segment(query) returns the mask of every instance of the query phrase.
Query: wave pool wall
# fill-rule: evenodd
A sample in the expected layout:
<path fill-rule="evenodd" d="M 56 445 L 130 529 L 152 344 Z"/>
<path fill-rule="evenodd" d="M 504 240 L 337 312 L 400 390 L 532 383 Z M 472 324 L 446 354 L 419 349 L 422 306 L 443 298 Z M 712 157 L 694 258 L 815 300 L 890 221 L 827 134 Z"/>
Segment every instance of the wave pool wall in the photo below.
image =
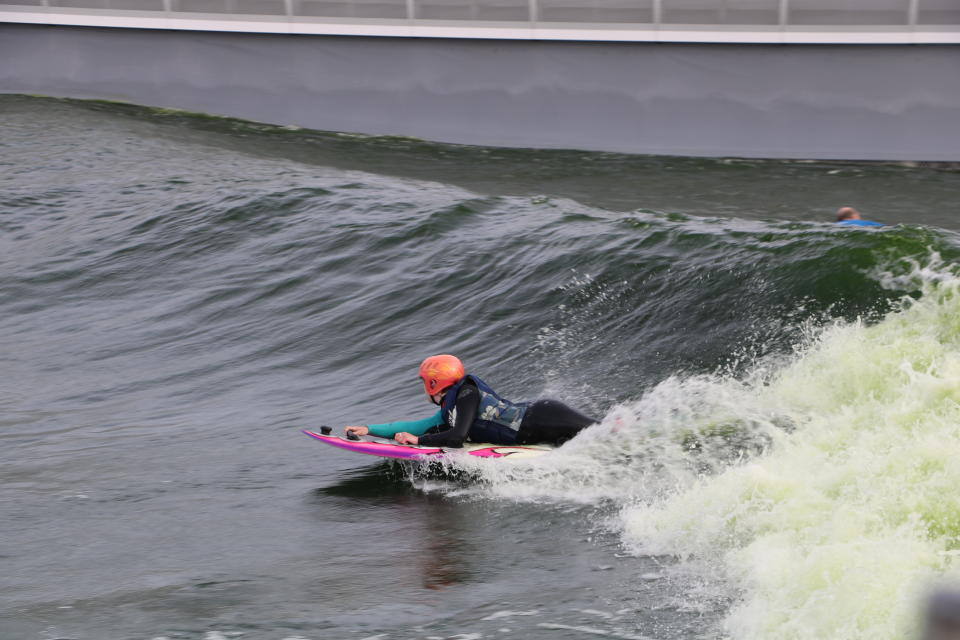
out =
<path fill-rule="evenodd" d="M 517 147 L 570 148 L 652 154 L 865 160 L 960 161 L 960 47 L 953 45 L 797 45 L 539 41 L 269 34 L 86 27 L 0 23 L 0 92 L 115 100 L 333 131 L 410 136 L 444 142 Z"/>

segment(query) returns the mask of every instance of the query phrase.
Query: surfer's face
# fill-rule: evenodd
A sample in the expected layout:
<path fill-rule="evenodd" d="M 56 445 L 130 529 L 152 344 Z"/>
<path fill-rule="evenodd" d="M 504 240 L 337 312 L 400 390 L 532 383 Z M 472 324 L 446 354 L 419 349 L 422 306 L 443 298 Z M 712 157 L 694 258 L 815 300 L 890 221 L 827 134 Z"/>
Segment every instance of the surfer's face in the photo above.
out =
<path fill-rule="evenodd" d="M 428 397 L 432 403 L 436 405 L 441 405 L 442 395 L 441 393 L 436 393 L 438 394 L 431 394 L 433 395 L 428 394 Z"/>

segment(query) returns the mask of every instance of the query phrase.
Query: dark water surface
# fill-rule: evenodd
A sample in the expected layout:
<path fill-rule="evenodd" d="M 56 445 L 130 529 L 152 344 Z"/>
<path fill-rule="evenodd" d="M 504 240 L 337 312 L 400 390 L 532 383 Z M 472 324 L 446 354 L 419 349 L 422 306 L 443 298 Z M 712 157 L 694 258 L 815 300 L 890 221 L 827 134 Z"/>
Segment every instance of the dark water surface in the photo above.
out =
<path fill-rule="evenodd" d="M 657 158 L 579 152 L 490 149 L 320 133 L 118 105 L 0 95 L 0 638 L 111 640 L 534 638 L 901 637 L 911 620 L 889 614 L 894 593 L 844 633 L 814 625 L 818 598 L 846 607 L 846 596 L 811 582 L 794 594 L 736 572 L 764 554 L 805 548 L 808 559 L 841 542 L 838 532 L 765 538 L 769 525 L 739 528 L 753 513 L 778 508 L 777 522 L 800 521 L 816 501 L 826 511 L 896 499 L 928 526 L 915 534 L 942 552 L 956 545 L 959 504 L 923 510 L 953 471 L 905 480 L 889 465 L 890 485 L 919 487 L 912 502 L 893 490 L 852 498 L 832 484 L 814 502 L 792 484 L 758 506 L 745 496 L 715 513 L 691 495 L 756 496 L 764 483 L 735 479 L 775 459 L 784 471 L 812 457 L 807 445 L 837 460 L 877 459 L 861 429 L 842 443 L 814 439 L 819 424 L 889 425 L 888 443 L 905 430 L 949 424 L 960 397 L 960 328 L 954 324 L 954 263 L 960 254 L 960 173 L 932 168 L 851 164 Z M 514 466 L 488 461 L 441 476 L 321 447 L 298 430 L 430 415 L 415 375 L 423 356 L 452 351 L 508 398 L 560 397 L 605 418 L 561 455 Z M 837 229 L 828 222 L 839 205 L 853 205 L 891 226 L 879 232 Z M 897 385 L 907 368 L 940 381 L 929 396 Z M 898 454 L 903 468 L 924 469 L 933 448 Z M 894 520 L 863 525 L 856 540 L 904 528 Z M 908 585 L 902 569 L 881 567 L 873 582 Z M 692 541 L 700 517 L 726 533 Z M 926 311 L 896 302 L 907 292 L 931 305 Z M 930 560 L 929 575 L 950 574 L 950 562 Z M 909 410 L 878 401 L 922 402 Z M 876 553 L 898 553 L 901 542 L 891 542 Z M 831 388 L 847 394 L 828 407 Z"/>

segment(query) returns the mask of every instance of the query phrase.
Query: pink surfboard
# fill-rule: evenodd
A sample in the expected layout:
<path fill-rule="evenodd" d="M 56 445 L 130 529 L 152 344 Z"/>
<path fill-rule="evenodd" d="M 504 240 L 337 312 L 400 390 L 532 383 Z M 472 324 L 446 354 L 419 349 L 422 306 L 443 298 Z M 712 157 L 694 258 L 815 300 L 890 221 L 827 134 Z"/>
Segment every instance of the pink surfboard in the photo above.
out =
<path fill-rule="evenodd" d="M 319 434 L 305 429 L 303 433 L 326 444 L 353 452 L 388 458 L 412 460 L 421 460 L 444 455 L 468 455 L 485 458 L 522 458 L 541 455 L 550 451 L 554 448 L 546 445 L 509 446 L 472 443 L 466 443 L 463 448 L 444 449 L 414 445 L 404 445 L 384 439 L 368 437 L 352 440 L 337 436 Z"/>

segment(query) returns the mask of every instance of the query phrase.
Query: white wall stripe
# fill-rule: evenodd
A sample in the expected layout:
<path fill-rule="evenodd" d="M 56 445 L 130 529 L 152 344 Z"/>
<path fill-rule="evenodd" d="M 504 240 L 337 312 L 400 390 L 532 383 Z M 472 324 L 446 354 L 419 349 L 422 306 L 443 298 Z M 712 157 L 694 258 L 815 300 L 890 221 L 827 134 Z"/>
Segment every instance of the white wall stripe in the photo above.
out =
<path fill-rule="evenodd" d="M 543 23 L 532 25 L 528 22 L 474 25 L 449 21 L 403 20 L 345 20 L 230 15 L 186 14 L 91 10 L 68 10 L 38 7 L 27 10 L 16 10 L 7 5 L 0 8 L 0 22 L 76 26 L 262 33 L 434 38 L 577 41 L 772 44 L 960 44 L 960 28 L 902 27 L 883 29 L 858 28 L 852 29 L 779 26 L 753 28 L 740 26 L 720 27 L 639 25 L 636 29 L 625 26 Z"/>

